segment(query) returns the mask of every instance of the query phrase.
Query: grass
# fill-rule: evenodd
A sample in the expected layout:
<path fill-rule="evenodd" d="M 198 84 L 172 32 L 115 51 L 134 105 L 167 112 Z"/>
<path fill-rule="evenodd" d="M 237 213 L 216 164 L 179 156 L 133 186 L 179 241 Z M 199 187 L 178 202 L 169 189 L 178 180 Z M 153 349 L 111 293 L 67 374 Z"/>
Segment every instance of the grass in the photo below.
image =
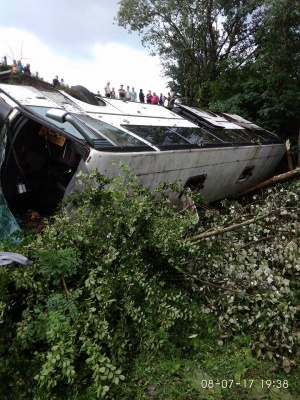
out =
<path fill-rule="evenodd" d="M 297 365 L 290 373 L 286 373 L 283 369 L 280 361 L 258 360 L 252 356 L 249 342 L 249 338 L 240 337 L 234 338 L 220 347 L 217 342 L 218 333 L 213 333 L 201 339 L 196 346 L 188 346 L 180 351 L 170 348 L 142 355 L 137 359 L 134 367 L 127 376 L 126 380 L 118 390 L 122 392 L 122 397 L 111 397 L 115 399 L 140 400 L 150 398 L 169 400 L 207 400 L 211 399 L 226 400 L 300 400 L 299 369 Z M 288 386 L 287 388 L 279 388 L 279 385 Z"/>

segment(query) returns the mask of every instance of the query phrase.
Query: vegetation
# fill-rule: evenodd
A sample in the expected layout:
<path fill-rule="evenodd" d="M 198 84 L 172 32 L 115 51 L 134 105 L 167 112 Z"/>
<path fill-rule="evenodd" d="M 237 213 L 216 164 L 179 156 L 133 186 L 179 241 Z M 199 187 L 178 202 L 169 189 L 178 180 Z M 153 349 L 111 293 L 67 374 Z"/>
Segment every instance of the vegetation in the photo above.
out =
<path fill-rule="evenodd" d="M 0 397 L 7 399 L 145 399 L 150 397 L 165 399 L 297 399 L 300 395 L 298 382 L 300 326 L 299 321 L 300 276 L 299 251 L 299 215 L 297 211 L 300 189 L 299 181 L 280 186 L 252 199 L 225 201 L 211 207 L 198 200 L 200 221 L 187 209 L 180 212 L 170 205 L 167 191 L 178 190 L 176 184 L 160 186 L 154 196 L 127 171 L 124 177 L 111 180 L 96 173 L 80 177 L 86 191 L 73 193 L 65 207 L 39 232 L 27 232 L 1 242 L 0 250 L 21 252 L 34 262 L 33 266 L 1 266 L 0 293 Z"/>
<path fill-rule="evenodd" d="M 138 32 L 144 45 L 149 47 L 151 53 L 160 55 L 165 75 L 170 79 L 170 84 L 182 97 L 185 104 L 212 110 L 239 114 L 285 137 L 297 137 L 300 125 L 299 108 L 300 104 L 299 67 L 300 44 L 299 37 L 300 15 L 299 2 L 295 0 L 236 0 L 232 1 L 216 0 L 119 0 L 120 8 L 116 19 L 119 25 L 129 30 Z"/>
<path fill-rule="evenodd" d="M 125 174 L 114 180 L 97 174 L 79 177 L 86 191 L 73 193 L 68 202 L 38 231 L 20 232 L 0 243 L 0 251 L 12 251 L 24 254 L 34 263 L 30 266 L 11 265 L 0 268 L 0 397 L 8 400 L 35 399 L 91 400 L 97 398 L 131 400 L 147 399 L 202 400 L 295 400 L 300 398 L 299 377 L 300 308 L 299 181 L 277 186 L 251 198 L 225 200 L 210 207 L 195 196 L 199 219 L 188 209 L 180 211 L 171 206 L 167 193 L 172 190 L 184 196 L 175 183 L 158 187 L 154 196 L 123 167 Z M 299 128 L 299 6 L 297 0 L 236 0 L 232 1 L 212 0 L 119 0 L 120 8 L 117 20 L 121 26 L 140 33 L 143 43 L 160 56 L 170 83 L 190 105 L 239 114 L 286 137 L 297 136 Z M 14 75 L 17 85 L 21 76 Z"/>

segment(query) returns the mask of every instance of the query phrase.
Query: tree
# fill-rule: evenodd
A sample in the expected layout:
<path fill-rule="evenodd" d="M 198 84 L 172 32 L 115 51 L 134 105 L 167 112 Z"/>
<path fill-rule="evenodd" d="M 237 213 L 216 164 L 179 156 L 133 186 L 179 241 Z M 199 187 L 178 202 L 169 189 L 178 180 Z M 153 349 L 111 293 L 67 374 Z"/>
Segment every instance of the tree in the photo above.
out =
<path fill-rule="evenodd" d="M 265 4 L 262 23 L 258 28 L 255 34 L 256 51 L 253 58 L 249 60 L 241 66 L 232 66 L 223 63 L 223 70 L 218 80 L 211 83 L 213 98 L 210 108 L 215 111 L 226 111 L 239 113 L 265 127 L 278 133 L 285 138 L 298 136 L 300 124 L 299 110 L 300 104 L 300 68 L 299 64 L 300 44 L 300 8 L 297 0 L 270 0 Z"/>
<path fill-rule="evenodd" d="M 254 0 L 234 0 L 230 1 L 220 0 L 121 0 L 117 20 L 120 26 L 139 33 L 143 44 L 149 48 L 151 53 L 160 55 L 166 78 L 170 78 L 170 85 L 180 94 L 187 105 L 209 108 L 213 111 L 237 113 L 285 137 L 295 138 L 298 134 L 300 123 L 299 111 L 300 101 L 299 57 L 300 51 L 300 9 L 298 0 L 270 0 L 266 1 Z"/>
<path fill-rule="evenodd" d="M 258 78 L 258 84 L 260 87 L 260 93 L 262 98 L 261 107 L 258 111 L 259 119 L 263 122 L 267 122 L 270 129 L 276 130 L 286 137 L 286 132 L 293 135 L 298 134 L 300 126 L 299 108 L 300 104 L 300 66 L 299 62 L 300 50 L 300 9 L 299 2 L 295 0 L 269 0 L 266 4 L 264 23 L 260 28 L 257 35 L 257 42 L 259 49 L 254 69 Z M 266 71 L 262 74 L 259 74 L 260 71 Z"/>
<path fill-rule="evenodd" d="M 117 20 L 119 25 L 132 31 L 136 31 L 141 35 L 143 44 L 149 48 L 152 54 L 158 54 L 161 58 L 166 77 L 170 77 L 175 88 L 190 105 L 208 106 L 211 99 L 211 95 L 209 82 L 218 79 L 220 72 L 219 64 L 226 60 L 230 60 L 230 65 L 239 65 L 252 56 L 254 49 L 254 35 L 261 19 L 261 0 L 235 0 L 231 1 L 217 0 L 204 0 L 200 1 L 188 0 L 121 0 Z"/>

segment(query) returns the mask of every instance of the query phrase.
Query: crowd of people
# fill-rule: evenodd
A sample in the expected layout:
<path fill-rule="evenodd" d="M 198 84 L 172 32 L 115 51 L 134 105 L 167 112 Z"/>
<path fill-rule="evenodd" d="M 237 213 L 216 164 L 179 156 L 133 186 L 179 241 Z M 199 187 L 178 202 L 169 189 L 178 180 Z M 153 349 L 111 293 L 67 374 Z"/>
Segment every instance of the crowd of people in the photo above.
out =
<path fill-rule="evenodd" d="M 120 88 L 116 91 L 114 87 L 111 88 L 109 80 L 104 88 L 104 93 L 105 97 L 127 101 L 139 102 L 144 103 L 163 106 L 170 108 L 174 106 L 176 96 L 175 92 L 171 89 L 166 96 L 161 93 L 159 95 L 154 91 L 149 90 L 145 96 L 143 89 L 140 89 L 138 95 L 134 87 L 130 88 L 128 85 L 125 90 L 122 84 Z M 12 73 L 23 73 L 32 76 L 30 69 L 30 64 L 28 63 L 23 67 L 21 60 L 13 60 Z M 52 82 L 54 87 L 69 87 L 65 83 L 63 78 L 59 79 L 56 75 Z M 38 71 L 34 74 L 38 79 Z M 101 96 L 100 92 L 97 93 Z"/>
<path fill-rule="evenodd" d="M 31 73 L 30 66 L 30 64 L 28 63 L 24 66 L 21 61 L 22 60 L 15 61 L 17 60 L 13 60 L 13 64 L 11 69 L 12 73 L 22 73 L 29 76 L 33 76 L 40 79 L 39 76 L 39 72 L 35 72 L 35 74 Z"/>
<path fill-rule="evenodd" d="M 17 60 L 13 60 L 12 72 L 15 73 L 20 72 L 31 76 L 30 65 L 28 62 L 24 67 L 23 65 L 21 61 L 22 60 L 15 61 Z"/>
<path fill-rule="evenodd" d="M 140 89 L 138 95 L 134 87 L 130 88 L 128 85 L 125 90 L 123 85 L 120 85 L 120 88 L 116 91 L 114 87 L 111 88 L 109 80 L 104 88 L 104 93 L 105 97 L 109 98 L 118 99 L 126 101 L 131 101 L 135 102 L 139 100 L 139 102 L 151 104 L 164 106 L 170 108 L 172 108 L 175 102 L 176 97 L 175 93 L 172 89 L 166 96 L 161 93 L 159 95 L 154 91 L 149 90 L 145 96 L 143 89 Z"/>

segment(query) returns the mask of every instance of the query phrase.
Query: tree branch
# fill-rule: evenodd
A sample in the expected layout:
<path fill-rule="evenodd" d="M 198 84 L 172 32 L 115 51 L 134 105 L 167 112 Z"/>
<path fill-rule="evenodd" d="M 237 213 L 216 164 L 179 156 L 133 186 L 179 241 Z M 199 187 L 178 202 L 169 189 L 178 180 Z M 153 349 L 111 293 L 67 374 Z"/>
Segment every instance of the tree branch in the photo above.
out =
<path fill-rule="evenodd" d="M 67 299 L 69 299 L 69 292 L 67 287 L 66 284 L 63 273 L 62 275 L 62 281 L 66 294 Z"/>
<path fill-rule="evenodd" d="M 293 170 L 273 177 L 267 180 L 249 188 L 249 189 L 237 194 L 237 196 L 243 196 L 257 190 L 265 188 L 275 183 L 282 182 L 293 179 L 296 175 L 300 174 L 300 167 L 298 167 Z"/>
<path fill-rule="evenodd" d="M 225 291 L 228 291 L 239 294 L 244 293 L 245 296 L 255 297 L 255 295 L 248 294 L 242 291 L 243 290 L 238 290 L 230 288 L 204 280 L 201 279 L 193 275 L 191 275 L 185 272 L 181 271 L 184 275 L 195 281 L 205 284 L 205 285 L 221 289 Z"/>
<path fill-rule="evenodd" d="M 244 222 L 237 224 L 235 224 L 225 228 L 217 228 L 213 230 L 208 232 L 208 231 L 202 233 L 198 235 L 184 240 L 185 242 L 189 241 L 193 241 L 195 245 L 201 241 L 201 240 L 210 237 L 220 235 L 224 233 L 238 229 L 264 219 L 272 215 L 280 213 L 281 209 L 277 209 L 270 212 L 261 216 L 256 217 Z"/>

